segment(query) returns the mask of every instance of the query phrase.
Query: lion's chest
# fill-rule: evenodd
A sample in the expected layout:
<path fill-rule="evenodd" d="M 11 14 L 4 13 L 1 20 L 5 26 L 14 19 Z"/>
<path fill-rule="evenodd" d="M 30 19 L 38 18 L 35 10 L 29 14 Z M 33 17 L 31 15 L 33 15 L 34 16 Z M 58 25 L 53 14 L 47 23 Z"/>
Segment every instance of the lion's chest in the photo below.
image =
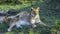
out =
<path fill-rule="evenodd" d="M 31 22 L 32 24 L 40 22 L 40 20 L 39 15 L 34 16 L 36 17 L 32 17 Z"/>

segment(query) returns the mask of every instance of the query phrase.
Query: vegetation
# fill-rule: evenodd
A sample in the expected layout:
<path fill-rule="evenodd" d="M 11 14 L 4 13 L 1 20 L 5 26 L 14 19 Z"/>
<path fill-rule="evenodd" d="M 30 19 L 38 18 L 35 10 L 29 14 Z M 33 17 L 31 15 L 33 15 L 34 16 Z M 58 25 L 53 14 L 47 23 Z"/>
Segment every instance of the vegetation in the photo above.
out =
<path fill-rule="evenodd" d="M 40 17 L 43 22 L 49 26 L 50 27 L 38 26 L 34 29 L 32 28 L 27 27 L 29 28 L 25 27 L 27 28 L 24 27 L 23 31 L 22 29 L 18 29 L 15 27 L 14 27 L 12 32 L 7 32 L 7 28 L 9 27 L 8 24 L 0 24 L 0 32 L 6 32 L 6 34 L 17 34 L 19 31 L 19 34 L 22 33 L 20 34 L 25 34 L 23 33 L 28 34 L 60 34 L 60 0 L 33 0 L 33 7 L 38 7 L 39 6 L 41 10 L 40 11 Z M 0 11 L 5 11 L 9 9 L 14 9 L 18 11 L 20 11 L 25 10 L 23 11 L 27 10 L 26 11 L 31 10 L 29 9 L 31 6 L 31 0 L 8 0 L 10 1 L 6 0 L 0 0 Z M 8 2 L 7 3 L 7 1 L 8 1 Z M 25 3 L 25 4 L 24 5 L 24 3 Z"/>

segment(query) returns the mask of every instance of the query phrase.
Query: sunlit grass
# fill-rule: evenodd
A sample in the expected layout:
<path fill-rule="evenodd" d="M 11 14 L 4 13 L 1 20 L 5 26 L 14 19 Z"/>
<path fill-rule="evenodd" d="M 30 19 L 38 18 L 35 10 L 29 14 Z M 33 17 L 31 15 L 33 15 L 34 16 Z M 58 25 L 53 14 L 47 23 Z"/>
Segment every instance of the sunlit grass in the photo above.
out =
<path fill-rule="evenodd" d="M 1 10 L 5 11 L 9 9 L 18 9 L 30 6 L 32 4 L 28 3 L 30 4 L 20 5 L 0 5 L 0 11 L 3 11 Z"/>
<path fill-rule="evenodd" d="M 14 32 L 7 32 L 4 34 L 14 34 Z"/>

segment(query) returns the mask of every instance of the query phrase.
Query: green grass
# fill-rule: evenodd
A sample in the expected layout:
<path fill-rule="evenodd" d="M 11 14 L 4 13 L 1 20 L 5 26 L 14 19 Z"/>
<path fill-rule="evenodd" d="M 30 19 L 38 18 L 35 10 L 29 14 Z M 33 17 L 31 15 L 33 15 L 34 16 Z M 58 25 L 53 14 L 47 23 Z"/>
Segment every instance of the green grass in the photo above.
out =
<path fill-rule="evenodd" d="M 5 5 L 7 4 L 3 5 L 0 5 L 0 11 L 5 11 L 11 9 L 20 9 L 31 5 L 29 2 L 28 4 L 22 5 Z"/>
<path fill-rule="evenodd" d="M 39 7 L 37 6 L 41 7 L 40 16 L 41 20 L 48 25 L 53 27 L 50 28 L 58 27 L 57 25 L 56 27 L 57 23 L 60 23 L 60 18 L 57 18 L 60 16 L 57 12 L 55 16 L 55 12 L 53 13 L 52 14 L 52 10 L 48 10 L 45 5 L 46 4 L 43 4 L 39 3 L 38 5 L 38 3 L 35 5 L 33 6 L 35 6 Z M 18 12 L 21 8 L 23 11 L 25 9 L 28 9 L 29 12 L 29 9 L 24 7 L 27 7 L 31 5 L 29 4 L 25 4 L 27 5 L 17 5 L 13 6 L 9 5 L 0 5 L 0 10 L 4 10 L 3 11 L 10 9 L 16 9 L 17 10 Z M 41 33 L 45 34 L 46 33 L 46 29 L 50 29 L 46 27 L 42 27 L 44 28 L 40 27 L 38 27 L 36 32 L 34 33 L 38 34 L 39 32 L 38 33 L 39 29 L 40 28 L 42 28 L 39 30 L 41 30 Z M 21 30 L 19 29 L 13 28 L 13 32 L 6 32 L 6 34 L 15 34 L 13 33 L 18 32 L 18 30 Z M 0 27 L 0 31 L 2 28 L 3 32 L 6 28 L 5 26 L 4 28 L 5 24 L 4 26 L 0 24 L 1 26 Z M 29 34 L 34 34 L 33 30 L 31 30 L 30 29 Z M 52 29 L 54 30 L 51 29 L 47 31 L 50 31 L 51 30 L 55 32 L 57 30 Z M 18 33 L 20 34 L 24 34 L 24 32 L 20 32 Z M 53 25 L 55 26 L 53 26 L 51 25 Z M 24 8 L 24 9 L 23 9 L 22 8 Z M 18 10 L 17 9 L 19 9 L 19 10 Z M 49 11 L 49 12 L 48 13 L 48 11 Z M 57 15 L 58 15 L 58 16 L 57 17 Z M 56 22 L 56 20 L 57 20 L 57 21 Z M 55 23 L 56 24 L 54 24 L 54 23 Z M 56 29 L 57 28 L 55 28 L 55 29 Z"/>

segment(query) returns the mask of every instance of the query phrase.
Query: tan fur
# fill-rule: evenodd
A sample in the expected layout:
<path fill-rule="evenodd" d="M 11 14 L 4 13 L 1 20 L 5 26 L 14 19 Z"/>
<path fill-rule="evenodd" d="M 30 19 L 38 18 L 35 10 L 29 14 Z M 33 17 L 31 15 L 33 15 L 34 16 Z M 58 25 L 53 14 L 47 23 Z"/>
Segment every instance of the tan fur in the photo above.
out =
<path fill-rule="evenodd" d="M 37 26 L 34 24 L 37 20 L 37 23 L 40 22 L 39 11 L 39 7 L 35 8 L 32 7 L 33 8 L 31 8 L 33 12 L 34 10 L 35 15 L 36 13 L 35 17 L 31 17 L 31 22 L 35 28 Z"/>
<path fill-rule="evenodd" d="M 38 6 L 35 10 L 32 6 L 32 11 L 34 11 L 35 15 L 36 13 L 35 17 L 31 17 L 31 21 L 36 21 L 35 22 L 35 23 L 39 23 L 38 24 L 46 26 L 47 25 L 40 20 L 39 12 L 39 8 Z M 35 25 L 33 22 L 30 23 L 33 23 Z"/>
<path fill-rule="evenodd" d="M 9 18 L 5 17 L 4 22 L 4 23 L 8 23 L 9 21 L 8 22 Z"/>
<path fill-rule="evenodd" d="M 30 14 L 29 13 L 25 14 L 27 13 L 24 14 L 24 12 L 22 12 L 19 14 L 16 15 L 21 17 L 18 17 L 18 20 L 25 19 L 28 21 L 30 20 L 29 18 L 31 18 L 31 23 L 31 25 L 32 23 L 34 27 L 37 25 L 33 24 L 36 22 L 37 19 L 39 21 L 40 20 L 39 15 L 39 6 L 38 8 L 34 9 L 36 8 L 32 8 L 32 12 L 33 10 L 36 14 L 35 17 L 29 17 Z M 15 17 L 12 21 L 9 22 L 11 23 L 9 29 L 8 27 L 8 31 L 11 31 L 12 27 L 16 24 L 17 20 Z M 32 16 L 35 14 L 31 15 Z"/>
<path fill-rule="evenodd" d="M 12 18 L 14 19 L 9 22 L 11 23 L 9 29 L 8 27 L 8 31 L 11 31 L 13 27 L 14 26 L 15 26 L 17 21 L 22 20 L 26 19 L 24 20 L 29 21 L 31 21 L 28 23 L 32 24 L 33 27 L 36 27 L 35 23 L 40 23 L 38 24 L 46 25 L 42 22 L 41 21 L 39 15 L 39 7 L 35 8 L 31 7 L 33 8 L 31 8 L 32 10 L 31 14 L 26 12 L 22 12 L 16 15 L 16 16 L 20 16 L 18 17 Z"/>
<path fill-rule="evenodd" d="M 17 20 L 18 22 L 18 18 L 14 18 L 10 20 L 10 25 L 9 23 L 10 28 L 9 26 L 8 31 L 11 31 L 13 27 L 14 25 L 15 27 Z"/>

